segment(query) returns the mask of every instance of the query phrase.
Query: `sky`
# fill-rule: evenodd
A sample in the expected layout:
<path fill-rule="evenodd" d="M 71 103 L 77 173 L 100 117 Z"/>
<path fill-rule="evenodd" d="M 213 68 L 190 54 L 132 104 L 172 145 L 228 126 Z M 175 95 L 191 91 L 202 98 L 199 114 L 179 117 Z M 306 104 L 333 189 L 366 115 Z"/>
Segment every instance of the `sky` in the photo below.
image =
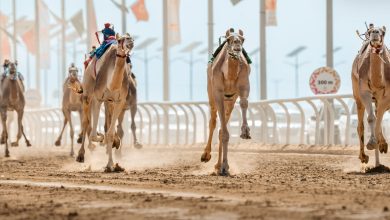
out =
<path fill-rule="evenodd" d="M 295 60 L 285 56 L 300 45 L 308 47 L 299 55 L 299 60 L 302 64 L 299 69 L 299 97 L 308 96 L 313 96 L 309 86 L 309 79 L 312 72 L 319 67 L 325 66 L 326 28 L 325 18 L 326 0 L 277 0 L 277 27 L 267 27 L 267 90 L 269 99 L 295 98 L 295 70 L 291 65 Z M 206 66 L 209 54 L 199 52 L 207 48 L 208 25 L 207 18 L 207 0 L 181 0 L 180 7 L 180 19 L 181 43 L 171 48 L 170 53 L 171 65 L 170 69 L 171 101 L 191 101 L 189 97 L 189 66 L 187 61 L 190 55 L 179 51 L 192 42 L 201 42 L 200 46 L 194 50 L 193 56 L 196 61 L 193 67 L 194 81 L 194 101 L 207 101 L 206 80 Z M 364 22 L 373 23 L 377 26 L 387 26 L 390 22 L 390 0 L 333 0 L 334 16 L 334 47 L 342 47 L 334 55 L 335 68 L 341 78 L 341 87 L 338 94 L 350 94 L 352 90 L 350 77 L 352 61 L 360 48 L 362 42 L 356 35 L 357 28 L 363 33 L 365 29 Z M 150 17 L 148 22 L 137 22 L 131 11 L 127 16 L 127 31 L 136 37 L 132 61 L 138 82 L 138 101 L 162 101 L 162 53 L 160 49 L 162 45 L 162 0 L 144 0 Z M 243 0 L 234 7 L 229 0 L 214 0 L 214 29 L 215 43 L 218 44 L 218 36 L 222 36 L 228 28 L 243 29 L 245 38 L 244 47 L 249 53 L 259 47 L 259 0 Z M 52 39 L 50 43 L 51 49 L 51 69 L 41 72 L 42 84 L 42 92 L 46 92 L 46 106 L 59 106 L 58 90 L 64 79 L 60 79 L 57 51 L 58 39 Z M 105 22 L 113 23 L 116 31 L 121 32 L 121 13 L 110 0 L 94 0 L 98 25 L 102 29 Z M 25 45 L 18 45 L 19 71 L 24 74 L 29 88 L 35 88 L 35 80 L 34 55 L 27 59 Z M 70 42 L 66 45 L 68 50 L 67 63 L 75 62 L 78 67 L 82 68 L 87 46 Z M 148 48 L 149 65 L 148 74 L 149 100 L 145 100 L 145 79 L 144 50 L 136 50 L 137 44 L 150 37 L 159 39 Z M 254 61 L 250 78 L 251 86 L 250 101 L 259 100 L 259 79 L 256 66 L 260 56 L 257 54 L 252 57 Z M 24 16 L 34 19 L 34 0 L 17 0 L 17 18 Z M 68 19 L 81 9 L 85 10 L 86 4 L 83 0 L 66 0 L 66 15 Z M 60 0 L 43 0 L 54 13 L 60 14 Z M 0 0 L 0 11 L 11 16 L 11 0 Z M 79 52 L 74 60 L 73 52 L 74 48 Z M 136 0 L 126 0 L 127 5 L 131 5 Z M 73 32 L 72 27 L 67 32 Z M 384 39 L 388 43 L 388 37 Z"/>

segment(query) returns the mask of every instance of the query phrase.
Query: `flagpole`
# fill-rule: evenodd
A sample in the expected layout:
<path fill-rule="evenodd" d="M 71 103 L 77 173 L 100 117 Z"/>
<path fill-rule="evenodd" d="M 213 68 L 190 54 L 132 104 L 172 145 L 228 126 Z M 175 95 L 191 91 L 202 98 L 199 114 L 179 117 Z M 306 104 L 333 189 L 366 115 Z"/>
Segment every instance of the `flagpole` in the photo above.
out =
<path fill-rule="evenodd" d="M 86 42 L 87 47 L 87 51 L 90 51 L 92 46 L 91 45 L 91 23 L 90 19 L 91 20 L 90 16 L 91 12 L 89 6 L 89 1 L 92 1 L 90 0 L 86 0 L 86 11 L 87 17 L 86 15 L 87 21 L 87 32 L 86 36 L 87 44 Z"/>
<path fill-rule="evenodd" d="M 66 24 L 65 5 L 65 0 L 61 0 L 61 46 L 60 55 L 62 59 L 61 60 L 61 72 L 57 74 L 62 77 L 61 81 L 65 79 L 66 75 L 66 35 L 65 37 L 66 31 Z M 59 94 L 63 93 L 62 92 L 62 90 L 60 90 Z"/>
<path fill-rule="evenodd" d="M 213 9 L 213 0 L 208 0 L 208 50 L 209 56 L 211 56 L 213 52 L 214 48 L 213 49 L 214 43 L 214 26 Z"/>
<path fill-rule="evenodd" d="M 125 11 L 126 5 L 126 0 L 122 0 L 122 9 L 121 7 L 122 15 L 122 34 L 125 34 L 126 32 L 126 25 L 127 27 L 126 18 L 126 9 Z"/>
<path fill-rule="evenodd" d="M 267 99 L 267 82 L 266 63 L 266 15 L 265 4 L 265 0 L 260 0 L 260 99 L 262 100 Z"/>
<path fill-rule="evenodd" d="M 169 101 L 170 97 L 169 78 L 169 42 L 168 37 L 169 39 L 168 33 L 169 35 L 168 28 L 168 2 L 167 0 L 163 0 L 163 101 Z"/>
<path fill-rule="evenodd" d="M 39 0 L 35 0 L 35 43 L 36 61 L 36 89 L 40 92 L 38 93 L 42 94 L 40 90 L 41 89 L 40 76 L 40 44 L 39 40 L 40 22 L 39 18 L 40 20 L 39 11 L 40 13 L 39 6 Z"/>
<path fill-rule="evenodd" d="M 16 38 L 17 40 L 16 28 L 17 24 L 16 26 L 16 0 L 11 1 L 13 2 L 13 49 L 14 55 L 13 53 L 14 60 L 17 60 L 17 43 Z"/>

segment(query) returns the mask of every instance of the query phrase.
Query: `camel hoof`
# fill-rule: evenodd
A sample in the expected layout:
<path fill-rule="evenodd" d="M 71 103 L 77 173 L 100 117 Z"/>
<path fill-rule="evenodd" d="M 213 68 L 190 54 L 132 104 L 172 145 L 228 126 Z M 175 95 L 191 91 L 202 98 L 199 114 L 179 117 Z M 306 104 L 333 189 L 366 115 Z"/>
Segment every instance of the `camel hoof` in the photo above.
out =
<path fill-rule="evenodd" d="M 201 162 L 203 162 L 208 163 L 206 162 L 210 161 L 211 157 L 211 154 L 207 152 L 204 152 L 201 157 Z"/>
<path fill-rule="evenodd" d="M 55 142 L 55 146 L 61 146 L 61 141 L 60 140 L 56 140 Z"/>
<path fill-rule="evenodd" d="M 7 150 L 6 149 L 5 156 L 6 157 L 10 157 L 9 151 Z"/>
<path fill-rule="evenodd" d="M 81 155 L 79 154 L 76 159 L 76 161 L 80 163 L 84 163 L 84 155 Z"/>
<path fill-rule="evenodd" d="M 77 140 L 77 143 L 80 144 L 82 143 L 82 136 L 79 136 Z"/>
<path fill-rule="evenodd" d="M 112 147 L 113 148 L 119 149 L 121 145 L 121 141 L 119 137 L 115 137 L 113 142 Z"/>
<path fill-rule="evenodd" d="M 134 147 L 137 149 L 142 149 L 143 145 L 137 142 L 134 144 Z"/>
<path fill-rule="evenodd" d="M 114 167 L 108 166 L 106 166 L 104 172 L 108 173 L 115 172 L 123 172 L 125 169 L 121 167 L 120 167 L 118 163 L 116 163 Z"/>
<path fill-rule="evenodd" d="M 369 150 L 373 150 L 377 148 L 378 147 L 378 143 L 376 139 L 372 137 L 369 139 L 369 141 L 366 146 L 367 149 Z"/>
<path fill-rule="evenodd" d="M 29 147 L 31 147 L 32 146 L 30 142 L 30 141 L 27 140 L 26 142 L 26 146 Z"/>
<path fill-rule="evenodd" d="M 104 141 L 104 136 L 102 136 L 98 134 L 99 135 L 93 136 L 91 137 L 91 141 L 96 142 L 100 142 L 100 143 Z"/>
<path fill-rule="evenodd" d="M 17 142 L 12 142 L 11 145 L 11 147 L 18 147 L 19 146 Z"/>
<path fill-rule="evenodd" d="M 359 156 L 359 158 L 361 161 L 361 163 L 363 163 L 367 164 L 369 160 L 369 156 L 364 154 L 363 154 Z"/>
<path fill-rule="evenodd" d="M 222 176 L 229 176 L 230 174 L 227 168 L 223 168 L 223 166 L 220 170 L 220 171 L 219 175 Z"/>
<path fill-rule="evenodd" d="M 242 127 L 241 129 L 241 133 L 240 137 L 243 139 L 251 139 L 250 132 L 250 128 L 248 127 Z"/>
<path fill-rule="evenodd" d="M 388 146 L 389 145 L 385 142 L 379 144 L 379 149 L 380 153 L 387 153 Z"/>

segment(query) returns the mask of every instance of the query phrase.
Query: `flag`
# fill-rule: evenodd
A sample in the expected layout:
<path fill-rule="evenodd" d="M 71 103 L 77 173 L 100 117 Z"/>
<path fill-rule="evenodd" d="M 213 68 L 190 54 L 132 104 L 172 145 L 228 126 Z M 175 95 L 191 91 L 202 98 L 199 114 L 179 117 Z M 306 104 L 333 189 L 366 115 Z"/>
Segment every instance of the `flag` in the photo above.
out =
<path fill-rule="evenodd" d="M 85 30 L 84 26 L 83 13 L 81 9 L 80 11 L 75 14 L 70 20 L 75 29 L 79 35 L 81 37 Z"/>
<path fill-rule="evenodd" d="M 169 46 L 173 46 L 179 44 L 180 44 L 181 40 L 180 27 L 180 14 L 179 12 L 180 0 L 168 0 L 167 5 L 168 3 L 168 44 Z"/>
<path fill-rule="evenodd" d="M 234 6 L 240 2 L 242 0 L 231 0 L 231 2 Z"/>
<path fill-rule="evenodd" d="M 276 11 L 276 0 L 266 0 L 266 26 L 277 26 Z"/>
<path fill-rule="evenodd" d="M 24 31 L 25 32 L 21 34 L 21 37 L 23 41 L 26 46 L 27 50 L 32 54 L 34 54 L 36 53 L 35 38 L 35 27 L 33 23 L 32 24 L 29 28 Z"/>
<path fill-rule="evenodd" d="M 90 35 L 89 40 L 90 38 L 90 42 L 88 42 L 88 45 L 93 46 L 98 46 L 99 44 L 97 39 L 95 35 L 95 32 L 97 32 L 97 24 L 96 17 L 93 0 L 87 0 L 87 8 L 88 6 L 87 13 L 87 18 L 88 16 L 87 23 L 88 21 L 87 25 L 89 28 L 89 30 L 87 30 L 91 33 L 86 33 Z M 88 48 L 89 50 L 92 48 Z"/>
<path fill-rule="evenodd" d="M 40 67 L 43 69 L 49 69 L 50 67 L 50 40 L 49 31 L 50 27 L 49 22 L 49 15 L 50 15 L 48 7 L 43 1 L 44 0 L 40 0 L 39 2 L 38 0 L 39 18 L 39 40 L 40 40 L 39 44 L 40 62 L 41 60 Z"/>
<path fill-rule="evenodd" d="M 1 28 L 4 30 L 0 30 L 0 48 L 1 56 L 0 54 L 1 59 L 10 59 L 11 57 L 11 49 L 9 39 L 5 31 L 4 31 L 5 29 Z M 0 27 L 6 27 L 8 21 L 8 17 L 0 12 Z M 1 62 L 3 62 L 3 60 L 0 61 Z"/>
<path fill-rule="evenodd" d="M 149 19 L 149 15 L 145 5 L 145 1 L 143 0 L 138 0 L 130 7 L 138 22 L 139 21 L 148 21 Z"/>

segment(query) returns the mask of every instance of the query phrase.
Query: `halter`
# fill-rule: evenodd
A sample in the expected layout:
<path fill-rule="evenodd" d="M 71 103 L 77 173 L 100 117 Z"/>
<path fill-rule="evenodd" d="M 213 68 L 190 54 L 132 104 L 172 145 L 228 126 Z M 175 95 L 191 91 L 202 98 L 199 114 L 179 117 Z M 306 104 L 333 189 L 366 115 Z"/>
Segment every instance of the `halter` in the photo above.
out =
<path fill-rule="evenodd" d="M 240 36 L 234 33 L 231 34 L 231 35 L 226 38 L 227 44 L 227 51 L 230 57 L 237 60 L 241 61 L 241 54 L 242 50 L 238 51 L 236 51 L 233 49 L 233 45 L 229 42 L 229 38 L 235 37 L 236 36 Z"/>

